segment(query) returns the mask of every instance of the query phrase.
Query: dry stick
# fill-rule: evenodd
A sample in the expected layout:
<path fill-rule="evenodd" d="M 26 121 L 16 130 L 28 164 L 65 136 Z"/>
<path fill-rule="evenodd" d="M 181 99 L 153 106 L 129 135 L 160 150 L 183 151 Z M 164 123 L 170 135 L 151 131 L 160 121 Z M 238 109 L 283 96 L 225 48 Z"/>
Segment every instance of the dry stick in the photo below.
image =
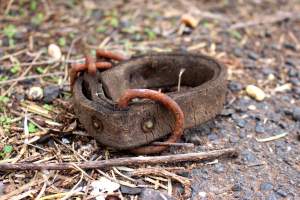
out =
<path fill-rule="evenodd" d="M 288 12 L 288 13 L 283 12 L 279 12 L 275 14 L 277 15 L 272 16 L 268 16 L 263 18 L 253 20 L 245 22 L 239 22 L 232 25 L 228 28 L 231 30 L 244 28 L 254 26 L 266 24 L 270 24 L 282 21 L 286 19 L 299 19 L 300 17 L 300 15 L 297 13 Z"/>
<path fill-rule="evenodd" d="M 8 80 L 2 81 L 1 80 L 0 85 L 4 85 L 9 84 L 15 82 L 23 81 L 25 80 L 36 79 L 46 77 L 57 76 L 61 76 L 65 74 L 62 72 L 57 72 L 55 73 L 50 73 L 38 75 L 33 75 L 24 77 L 20 77 Z"/>
<path fill-rule="evenodd" d="M 120 158 L 107 160 L 95 161 L 89 161 L 81 163 L 76 163 L 77 166 L 83 169 L 101 169 L 110 167 L 115 166 L 128 166 L 146 164 L 165 164 L 178 162 L 197 161 L 212 160 L 221 157 L 237 157 L 238 153 L 237 149 L 233 148 L 227 148 L 227 149 L 208 151 L 210 152 L 191 153 L 172 155 L 160 156 L 134 157 Z M 14 163 L 16 164 L 9 163 L 4 164 L 0 164 L 0 171 L 15 170 L 74 170 L 74 163 Z"/>
<path fill-rule="evenodd" d="M 7 89 L 9 90 L 7 90 L 1 95 L 6 96 L 9 92 L 10 94 L 10 90 L 19 82 L 17 81 L 13 82 L 12 85 Z M 33 66 L 31 65 L 19 76 L 21 77 L 25 77 L 30 70 L 31 70 Z M 39 58 L 42 53 L 43 52 L 39 52 L 32 62 L 33 63 Z"/>
<path fill-rule="evenodd" d="M 194 144 L 192 143 L 178 143 L 162 142 L 152 142 L 151 145 L 164 146 L 169 146 L 182 147 L 193 148 L 194 146 Z"/>

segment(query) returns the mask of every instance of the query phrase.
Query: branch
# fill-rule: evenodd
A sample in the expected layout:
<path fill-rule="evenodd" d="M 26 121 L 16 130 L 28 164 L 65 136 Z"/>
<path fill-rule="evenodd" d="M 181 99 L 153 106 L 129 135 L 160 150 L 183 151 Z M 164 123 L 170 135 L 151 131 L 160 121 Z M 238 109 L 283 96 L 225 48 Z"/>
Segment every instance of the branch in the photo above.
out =
<path fill-rule="evenodd" d="M 217 158 L 224 157 L 235 157 L 238 155 L 238 151 L 234 148 L 229 148 L 227 149 L 218 150 L 208 151 L 210 152 L 191 153 L 172 155 L 161 156 L 133 157 L 119 158 L 107 160 L 96 161 L 92 161 L 80 163 L 75 163 L 79 168 L 86 169 L 101 169 L 110 167 L 115 166 L 129 166 L 145 164 L 167 164 L 179 162 L 198 161 L 212 160 Z M 15 170 L 70 170 L 74 169 L 74 163 L 13 163 L 8 163 L 4 164 L 0 164 L 0 171 Z"/>

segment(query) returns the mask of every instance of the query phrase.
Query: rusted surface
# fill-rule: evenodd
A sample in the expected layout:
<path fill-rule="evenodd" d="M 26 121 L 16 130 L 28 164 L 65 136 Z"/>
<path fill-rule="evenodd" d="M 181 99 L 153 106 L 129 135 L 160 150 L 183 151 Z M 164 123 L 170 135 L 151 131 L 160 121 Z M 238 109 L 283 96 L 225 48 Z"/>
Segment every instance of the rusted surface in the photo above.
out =
<path fill-rule="evenodd" d="M 88 55 L 85 58 L 85 63 L 75 64 L 72 65 L 71 68 L 69 76 L 70 76 L 70 84 L 72 88 L 77 77 L 79 72 L 81 72 L 87 70 L 89 74 L 94 75 L 96 74 L 97 69 L 108 69 L 112 67 L 112 63 L 111 62 L 101 61 L 96 62 L 94 58 L 92 56 Z M 128 58 L 118 53 L 97 49 L 96 54 L 97 59 L 105 59 L 119 61 L 123 61 L 127 59 L 129 59 Z"/>
<path fill-rule="evenodd" d="M 123 61 L 128 59 L 127 57 L 118 53 L 104 50 L 100 49 L 98 49 L 97 48 L 96 53 L 97 58 L 105 58 L 114 60 L 119 61 Z"/>
<path fill-rule="evenodd" d="M 132 101 L 130 104 L 130 109 L 120 109 L 117 103 L 126 90 L 131 89 L 149 89 L 158 90 L 160 89 L 178 104 L 184 114 L 184 124 L 183 128 L 190 128 L 205 122 L 212 118 L 222 110 L 226 91 L 226 72 L 225 68 L 213 59 L 204 55 L 181 53 L 160 53 L 139 56 L 119 63 L 112 68 L 92 75 L 85 73 L 79 76 L 74 85 L 73 91 L 75 112 L 86 129 L 91 136 L 95 137 L 97 141 L 104 145 L 112 147 L 116 149 L 132 149 L 146 145 L 158 140 L 166 137 L 172 132 L 176 119 L 170 110 L 160 103 L 147 100 Z M 177 87 L 179 73 L 182 68 L 186 69 L 182 76 L 181 84 L 182 90 L 179 92 L 172 90 Z M 101 125 L 97 126 L 92 125 L 94 121 L 101 122 Z"/>
<path fill-rule="evenodd" d="M 181 109 L 177 103 L 165 94 L 153 90 L 145 89 L 130 89 L 126 91 L 125 92 L 120 99 L 119 98 L 118 105 L 120 108 L 124 108 L 128 107 L 128 104 L 131 99 L 136 98 L 145 98 L 160 102 L 161 103 L 168 109 L 171 111 L 175 118 L 175 123 L 172 134 L 166 141 L 167 142 L 176 142 L 181 136 L 183 131 L 184 115 Z M 140 147 L 131 150 L 131 152 L 138 154 L 149 154 L 158 153 L 168 148 L 168 146 L 154 146 L 148 145 L 150 146 Z"/>
<path fill-rule="evenodd" d="M 85 63 L 79 64 L 73 64 L 71 68 L 69 76 L 70 76 L 70 84 L 72 88 L 73 86 L 75 81 L 78 75 L 78 73 L 86 70 L 89 71 L 87 72 L 93 75 L 95 74 L 97 69 L 107 69 L 112 67 L 112 64 L 109 62 L 103 62 L 105 61 L 99 62 L 95 62 L 93 58 L 90 56 L 86 56 L 85 59 Z"/>

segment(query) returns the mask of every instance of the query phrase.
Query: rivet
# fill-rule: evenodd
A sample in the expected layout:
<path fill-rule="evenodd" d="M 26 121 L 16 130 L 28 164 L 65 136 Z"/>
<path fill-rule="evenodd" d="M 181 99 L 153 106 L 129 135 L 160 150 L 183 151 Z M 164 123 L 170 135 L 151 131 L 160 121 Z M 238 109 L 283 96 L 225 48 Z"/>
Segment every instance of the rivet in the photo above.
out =
<path fill-rule="evenodd" d="M 92 119 L 92 124 L 95 129 L 99 129 L 102 130 L 103 126 L 102 128 L 102 123 L 101 122 L 98 118 L 94 117 Z"/>
<path fill-rule="evenodd" d="M 143 122 L 142 127 L 143 131 L 147 132 L 153 129 L 154 127 L 154 123 L 152 119 L 147 119 L 147 120 Z"/>

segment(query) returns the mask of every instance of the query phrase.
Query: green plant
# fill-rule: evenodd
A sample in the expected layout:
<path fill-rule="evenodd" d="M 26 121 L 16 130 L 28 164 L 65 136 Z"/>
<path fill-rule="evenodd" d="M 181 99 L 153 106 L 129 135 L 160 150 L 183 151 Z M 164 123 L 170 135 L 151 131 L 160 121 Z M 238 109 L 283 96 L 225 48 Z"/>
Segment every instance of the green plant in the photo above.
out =
<path fill-rule="evenodd" d="M 45 73 L 45 68 L 38 66 L 40 67 L 36 67 L 36 69 L 35 69 L 37 73 L 41 74 Z"/>
<path fill-rule="evenodd" d="M 36 25 L 40 25 L 44 20 L 44 14 L 39 12 L 39 13 L 36 14 L 31 20 L 32 24 Z"/>
<path fill-rule="evenodd" d="M 10 24 L 6 26 L 5 26 L 3 30 L 3 34 L 9 39 L 9 46 L 14 46 L 14 36 L 16 35 L 17 31 L 17 30 L 16 26 L 15 26 L 11 24 Z"/>
<path fill-rule="evenodd" d="M 152 40 L 156 38 L 156 33 L 152 30 L 149 28 L 145 28 L 144 31 L 146 34 L 149 40 Z"/>
<path fill-rule="evenodd" d="M 5 104 L 9 102 L 9 98 L 6 96 L 0 96 L 0 104 Z"/>
<path fill-rule="evenodd" d="M 229 34 L 234 38 L 240 40 L 242 39 L 242 36 L 240 32 L 235 30 L 231 30 L 230 32 L 229 30 Z"/>
<path fill-rule="evenodd" d="M 0 127 L 1 125 L 5 133 L 8 133 L 10 128 L 10 126 L 12 122 L 12 118 L 2 115 L 0 117 Z"/>
<path fill-rule="evenodd" d="M 36 11 L 37 7 L 37 1 L 33 0 L 31 0 L 30 3 L 30 10 L 32 11 Z"/>
<path fill-rule="evenodd" d="M 52 111 L 53 109 L 53 105 L 45 104 L 44 103 L 43 108 L 49 111 Z"/>
<path fill-rule="evenodd" d="M 28 129 L 29 133 L 33 133 L 37 132 L 38 129 L 37 129 L 36 125 L 30 122 L 28 125 Z"/>
<path fill-rule="evenodd" d="M 15 74 L 19 72 L 21 68 L 20 67 L 20 63 L 15 63 L 14 65 L 10 70 L 11 73 Z"/>
<path fill-rule="evenodd" d="M 58 40 L 58 44 L 62 47 L 64 47 L 66 44 L 66 39 L 64 37 L 60 37 Z"/>
<path fill-rule="evenodd" d="M 8 76 L 2 75 L 0 75 L 0 81 L 3 81 L 8 80 Z"/>
<path fill-rule="evenodd" d="M 5 145 L 2 150 L 1 152 L 0 150 L 0 158 L 5 158 L 5 157 L 13 152 L 13 146 L 9 145 Z"/>

